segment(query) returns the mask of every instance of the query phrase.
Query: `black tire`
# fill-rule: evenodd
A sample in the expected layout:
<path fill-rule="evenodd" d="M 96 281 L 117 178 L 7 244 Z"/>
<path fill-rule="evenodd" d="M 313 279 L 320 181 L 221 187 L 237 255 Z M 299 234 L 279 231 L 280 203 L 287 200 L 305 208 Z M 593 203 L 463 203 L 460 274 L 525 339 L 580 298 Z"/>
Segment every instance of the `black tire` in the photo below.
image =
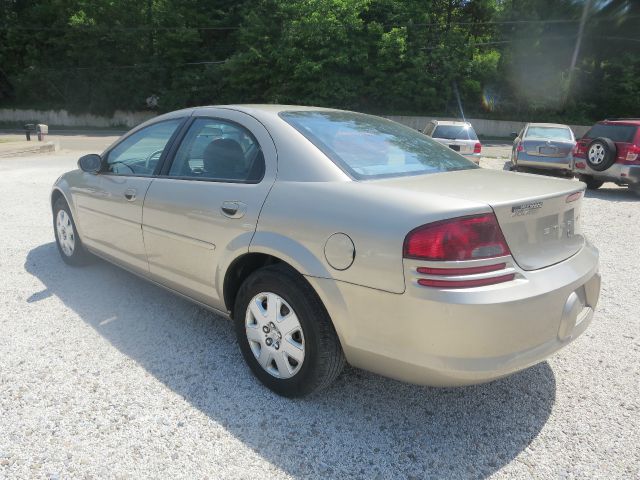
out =
<path fill-rule="evenodd" d="M 241 286 L 237 295 L 234 308 L 234 319 L 237 339 L 242 355 L 255 376 L 266 386 L 277 394 L 287 397 L 300 397 L 329 386 L 342 371 L 345 361 L 338 337 L 326 309 L 313 289 L 301 275 L 285 265 L 274 265 L 259 269 L 250 275 Z M 278 378 L 265 370 L 258 361 L 251 348 L 247 335 L 245 325 L 249 303 L 254 297 L 263 292 L 274 293 L 283 299 L 291 306 L 297 317 L 304 336 L 304 359 L 298 371 L 289 378 Z"/>
<path fill-rule="evenodd" d="M 512 160 L 504 163 L 503 170 L 508 171 L 518 172 L 518 167 L 514 164 Z"/>
<path fill-rule="evenodd" d="M 586 161 L 590 168 L 596 171 L 604 171 L 610 167 L 615 161 L 617 153 L 617 148 L 614 142 L 608 138 L 600 137 L 592 141 L 587 148 L 586 155 Z M 601 152 L 602 158 L 595 153 Z"/>
<path fill-rule="evenodd" d="M 63 260 L 66 263 L 73 266 L 79 266 L 84 265 L 90 262 L 93 256 L 84 248 L 79 236 L 69 206 L 63 197 L 57 199 L 53 207 L 53 226 L 56 243 L 59 252 Z M 56 223 L 58 215 L 62 209 L 68 217 L 69 221 L 67 229 L 70 228 L 74 239 L 74 247 L 72 252 L 70 255 L 63 250 Z"/>
<path fill-rule="evenodd" d="M 580 174 L 578 177 L 579 181 L 584 182 L 587 186 L 588 189 L 593 190 L 600 188 L 604 183 L 604 181 L 598 180 L 593 177 L 588 175 Z"/>

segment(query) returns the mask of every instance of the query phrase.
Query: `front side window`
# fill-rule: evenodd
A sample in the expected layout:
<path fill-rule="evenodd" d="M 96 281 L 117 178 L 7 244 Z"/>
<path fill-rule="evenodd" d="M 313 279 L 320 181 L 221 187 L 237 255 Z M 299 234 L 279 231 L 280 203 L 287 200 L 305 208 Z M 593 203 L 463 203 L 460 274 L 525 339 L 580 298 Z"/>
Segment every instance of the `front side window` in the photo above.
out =
<path fill-rule="evenodd" d="M 479 140 L 473 128 L 469 125 L 438 125 L 433 133 L 432 137 L 437 138 L 455 140 Z"/>
<path fill-rule="evenodd" d="M 571 130 L 567 128 L 557 127 L 544 127 L 532 126 L 528 128 L 526 134 L 526 138 L 533 138 L 554 140 L 561 141 L 567 141 L 569 142 L 573 140 L 573 136 Z"/>
<path fill-rule="evenodd" d="M 406 126 L 378 117 L 350 112 L 328 111 L 290 111 L 280 113 L 281 117 L 303 135 L 348 174 L 357 179 L 368 179 L 425 174 L 478 168 L 474 163 L 428 137 Z"/>
<path fill-rule="evenodd" d="M 107 159 L 107 171 L 114 174 L 123 175 L 135 175 L 148 176 L 152 175 L 167 144 L 181 123 L 184 119 L 174 119 L 160 122 L 145 128 L 129 136 L 109 152 Z"/>
<path fill-rule="evenodd" d="M 265 167 L 264 156 L 258 143 L 250 132 L 238 124 L 217 119 L 197 118 L 190 127 L 176 154 L 168 174 L 169 176 L 196 179 L 205 179 L 221 181 L 255 183 L 259 182 L 264 175 Z"/>

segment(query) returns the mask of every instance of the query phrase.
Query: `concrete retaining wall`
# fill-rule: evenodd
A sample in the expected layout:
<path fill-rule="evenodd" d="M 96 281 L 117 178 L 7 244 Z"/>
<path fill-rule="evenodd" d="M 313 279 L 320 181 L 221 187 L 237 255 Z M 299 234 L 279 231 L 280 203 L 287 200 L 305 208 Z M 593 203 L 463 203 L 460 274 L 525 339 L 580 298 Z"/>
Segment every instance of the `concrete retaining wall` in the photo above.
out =
<path fill-rule="evenodd" d="M 21 109 L 0 109 L 0 122 L 14 122 L 20 125 L 28 121 L 35 121 L 48 125 L 70 127 L 97 127 L 101 128 L 125 126 L 129 128 L 133 127 L 156 115 L 154 112 L 135 112 L 117 111 L 110 117 L 99 116 L 90 114 L 71 114 L 65 110 L 47 110 L 43 111 L 39 110 Z"/>
<path fill-rule="evenodd" d="M 46 111 L 32 110 L 0 109 L 0 122 L 14 122 L 20 125 L 28 120 L 55 126 L 76 127 L 117 127 L 124 126 L 131 128 L 154 116 L 154 112 L 136 112 L 116 111 L 112 117 L 106 117 L 88 114 L 71 114 L 64 110 L 50 110 Z M 524 126 L 525 122 L 478 119 L 466 119 L 472 124 L 478 135 L 494 137 L 510 137 L 511 132 L 518 131 Z M 422 130 L 431 119 L 446 120 L 456 120 L 451 118 L 418 116 L 388 116 L 388 118 L 416 129 Z M 576 136 L 581 137 L 591 127 L 587 126 L 571 125 Z"/>
<path fill-rule="evenodd" d="M 507 121 L 469 118 L 466 120 L 471 123 L 478 135 L 493 137 L 510 137 L 512 132 L 519 132 L 526 122 Z M 430 120 L 460 120 L 455 118 L 416 116 L 386 116 L 390 119 L 416 129 L 422 130 Z M 570 125 L 577 138 L 582 137 L 591 126 L 574 125 Z"/>

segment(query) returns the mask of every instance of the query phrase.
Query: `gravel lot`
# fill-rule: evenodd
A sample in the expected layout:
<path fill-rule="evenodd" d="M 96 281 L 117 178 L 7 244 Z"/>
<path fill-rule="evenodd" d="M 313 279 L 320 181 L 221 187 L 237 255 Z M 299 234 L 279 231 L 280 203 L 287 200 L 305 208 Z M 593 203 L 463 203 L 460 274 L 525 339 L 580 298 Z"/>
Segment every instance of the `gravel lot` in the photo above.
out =
<path fill-rule="evenodd" d="M 611 184 L 584 199 L 583 228 L 601 251 L 602 295 L 595 319 L 586 334 L 548 361 L 508 378 L 482 386 L 454 389 L 433 389 L 404 384 L 349 368 L 331 389 L 297 402 L 280 398 L 258 385 L 242 362 L 230 323 L 104 262 L 73 270 L 62 262 L 55 248 L 48 200 L 49 188 L 59 174 L 74 167 L 79 151 L 62 151 L 42 156 L 0 160 L 0 363 L 0 478 L 381 478 L 640 478 L 640 252 L 640 198 Z M 482 165 L 502 169 L 500 160 L 483 160 Z M 76 141 L 74 148 L 85 148 L 85 143 Z"/>

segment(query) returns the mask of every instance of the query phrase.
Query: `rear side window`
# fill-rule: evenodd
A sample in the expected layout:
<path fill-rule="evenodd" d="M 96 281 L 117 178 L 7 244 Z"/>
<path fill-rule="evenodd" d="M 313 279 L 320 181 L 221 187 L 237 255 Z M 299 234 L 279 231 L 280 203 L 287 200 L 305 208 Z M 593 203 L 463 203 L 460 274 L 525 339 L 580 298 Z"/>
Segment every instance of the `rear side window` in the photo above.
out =
<path fill-rule="evenodd" d="M 465 125 L 460 126 L 456 125 L 438 125 L 434 131 L 431 137 L 438 138 L 456 140 L 479 140 L 474 130 L 471 126 Z"/>
<path fill-rule="evenodd" d="M 236 182 L 257 183 L 263 178 L 265 170 L 264 156 L 259 144 L 251 133 L 240 125 L 224 120 L 209 118 L 198 118 L 191 125 L 176 154 L 168 174 L 169 176 L 193 179 L 212 180 L 224 182 Z"/>
<path fill-rule="evenodd" d="M 610 138 L 613 142 L 631 143 L 636 133 L 637 127 L 633 125 L 596 124 L 585 134 L 585 138 L 594 139 L 600 137 Z"/>
<path fill-rule="evenodd" d="M 434 129 L 434 124 L 429 122 L 423 132 L 426 135 L 432 136 L 432 133 Z"/>
<path fill-rule="evenodd" d="M 443 172 L 478 168 L 474 163 L 428 137 L 406 126 L 378 117 L 350 112 L 326 111 L 291 111 L 280 113 L 280 116 L 297 130 L 348 174 L 357 179 L 371 179 Z"/>
<path fill-rule="evenodd" d="M 554 127 L 546 127 L 532 126 L 528 128 L 526 134 L 526 138 L 536 138 L 556 140 L 563 141 L 572 141 L 573 139 L 572 133 L 570 129 L 566 128 Z"/>

